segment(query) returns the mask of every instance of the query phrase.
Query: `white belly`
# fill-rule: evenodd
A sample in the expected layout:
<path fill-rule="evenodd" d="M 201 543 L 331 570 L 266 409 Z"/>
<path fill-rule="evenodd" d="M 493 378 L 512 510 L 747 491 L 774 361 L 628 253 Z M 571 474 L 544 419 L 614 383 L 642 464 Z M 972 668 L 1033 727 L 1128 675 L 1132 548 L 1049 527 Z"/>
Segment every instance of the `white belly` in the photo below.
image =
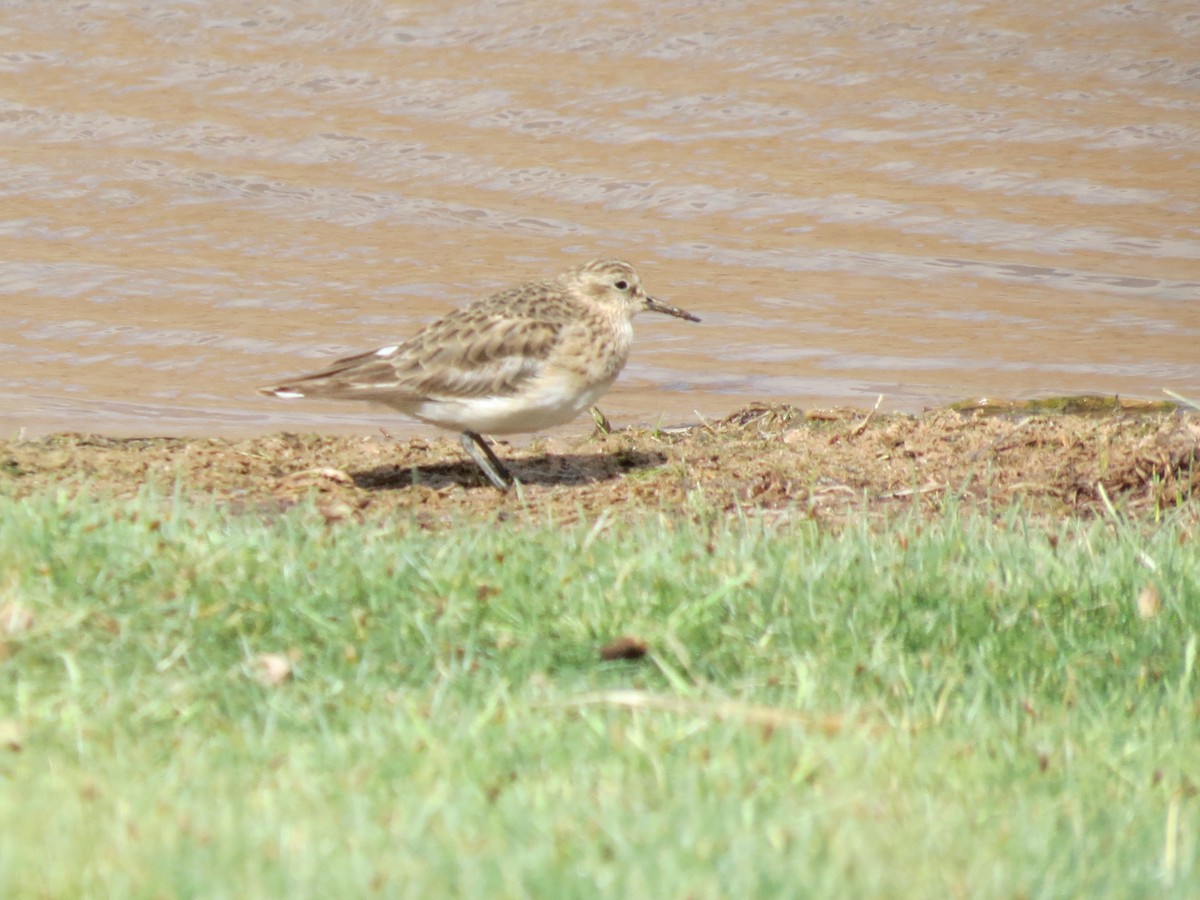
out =
<path fill-rule="evenodd" d="M 403 410 L 421 420 L 447 429 L 497 435 L 538 431 L 568 422 L 597 401 L 609 388 L 615 379 L 581 388 L 577 378 L 540 377 L 526 384 L 521 393 L 508 397 L 488 397 L 428 400 Z"/>

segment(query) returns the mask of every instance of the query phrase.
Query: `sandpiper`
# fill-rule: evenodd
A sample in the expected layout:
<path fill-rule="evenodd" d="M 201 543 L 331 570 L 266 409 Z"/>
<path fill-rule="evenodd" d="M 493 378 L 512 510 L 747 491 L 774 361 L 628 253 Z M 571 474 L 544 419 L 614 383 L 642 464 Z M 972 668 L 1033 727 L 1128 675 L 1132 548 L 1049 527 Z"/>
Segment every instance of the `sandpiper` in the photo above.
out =
<path fill-rule="evenodd" d="M 532 432 L 565 423 L 590 406 L 609 389 L 626 363 L 633 337 L 631 318 L 645 309 L 699 323 L 697 316 L 647 295 L 632 264 L 618 259 L 597 259 L 567 271 L 551 279 L 522 284 L 456 310 L 427 326 L 407 341 L 338 360 L 321 371 L 261 389 L 260 393 L 284 399 L 307 397 L 362 400 L 384 404 L 421 421 L 460 432 L 463 449 L 498 490 L 508 490 L 513 478 L 480 434 L 506 434 Z"/>

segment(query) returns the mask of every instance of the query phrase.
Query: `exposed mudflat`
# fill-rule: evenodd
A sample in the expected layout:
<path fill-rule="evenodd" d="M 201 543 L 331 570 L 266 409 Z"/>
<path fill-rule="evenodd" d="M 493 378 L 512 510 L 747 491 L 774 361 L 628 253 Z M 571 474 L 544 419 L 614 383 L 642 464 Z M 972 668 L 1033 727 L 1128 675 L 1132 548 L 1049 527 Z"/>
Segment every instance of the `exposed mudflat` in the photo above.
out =
<path fill-rule="evenodd" d="M 495 444 L 521 485 L 504 495 L 494 489 L 464 456 L 454 436 L 395 440 L 382 433 L 368 436 L 326 436 L 279 433 L 243 440 L 196 438 L 117 439 L 79 433 L 0 442 L 0 492 L 17 498 L 51 486 L 119 497 L 133 495 L 148 485 L 254 514 L 281 511 L 311 495 L 328 519 L 399 516 L 420 527 L 440 527 L 474 519 L 566 522 L 605 514 L 618 519 L 651 512 L 752 511 L 783 518 L 810 517 L 835 523 L 864 511 L 879 518 L 916 509 L 936 515 L 947 503 L 995 514 L 1014 504 L 1037 516 L 1119 514 L 1149 517 L 1178 506 L 1200 507 L 1200 417 L 1178 411 L 1131 412 L 1119 409 L 1097 416 L 1011 413 L 999 416 L 973 411 L 938 410 L 919 415 L 879 415 L 852 409 L 802 411 L 790 406 L 762 405 L 743 408 L 720 420 L 672 428 L 582 429 L 579 437 L 538 439 L 524 449 Z"/>

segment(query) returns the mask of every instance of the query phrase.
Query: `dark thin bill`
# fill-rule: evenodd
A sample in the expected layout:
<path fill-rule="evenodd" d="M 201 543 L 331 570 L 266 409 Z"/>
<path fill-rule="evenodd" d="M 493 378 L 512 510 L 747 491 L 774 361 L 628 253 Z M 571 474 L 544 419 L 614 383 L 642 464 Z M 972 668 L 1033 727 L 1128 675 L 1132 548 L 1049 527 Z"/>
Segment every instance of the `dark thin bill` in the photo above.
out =
<path fill-rule="evenodd" d="M 664 314 L 694 322 L 701 322 L 700 318 L 691 313 L 679 308 L 663 302 L 652 297 L 646 296 L 647 308 L 652 311 Z"/>

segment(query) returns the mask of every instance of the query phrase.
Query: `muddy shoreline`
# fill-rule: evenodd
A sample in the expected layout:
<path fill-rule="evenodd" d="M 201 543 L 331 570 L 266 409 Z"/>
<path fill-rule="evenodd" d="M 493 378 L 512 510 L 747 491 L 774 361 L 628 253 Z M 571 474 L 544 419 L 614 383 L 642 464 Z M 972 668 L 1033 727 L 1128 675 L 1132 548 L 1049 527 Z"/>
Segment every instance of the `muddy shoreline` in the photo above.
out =
<path fill-rule="evenodd" d="M 280 511 L 312 496 L 328 520 L 401 515 L 420 527 L 435 527 L 465 520 L 529 519 L 562 523 L 603 514 L 620 518 L 651 512 L 755 511 L 783 518 L 808 517 L 837 523 L 862 513 L 886 517 L 916 510 L 933 515 L 949 504 L 994 514 L 1016 504 L 1036 516 L 1119 514 L 1150 518 L 1176 506 L 1195 507 L 1200 494 L 1200 416 L 1183 411 L 1114 411 L 1099 415 L 989 415 L 982 411 L 935 410 L 919 415 L 879 414 L 851 409 L 802 411 L 790 405 L 751 405 L 720 419 L 671 428 L 602 428 L 582 420 L 578 437 L 537 439 L 521 450 L 498 442 L 496 449 L 522 484 L 505 495 L 490 487 L 449 435 L 397 440 L 386 435 L 334 436 L 275 433 L 244 440 L 201 438 L 110 438 L 98 435 L 62 434 L 30 440 L 0 441 L 0 491 L 16 499 L 50 487 L 116 497 L 130 497 L 148 486 L 248 512 Z"/>

